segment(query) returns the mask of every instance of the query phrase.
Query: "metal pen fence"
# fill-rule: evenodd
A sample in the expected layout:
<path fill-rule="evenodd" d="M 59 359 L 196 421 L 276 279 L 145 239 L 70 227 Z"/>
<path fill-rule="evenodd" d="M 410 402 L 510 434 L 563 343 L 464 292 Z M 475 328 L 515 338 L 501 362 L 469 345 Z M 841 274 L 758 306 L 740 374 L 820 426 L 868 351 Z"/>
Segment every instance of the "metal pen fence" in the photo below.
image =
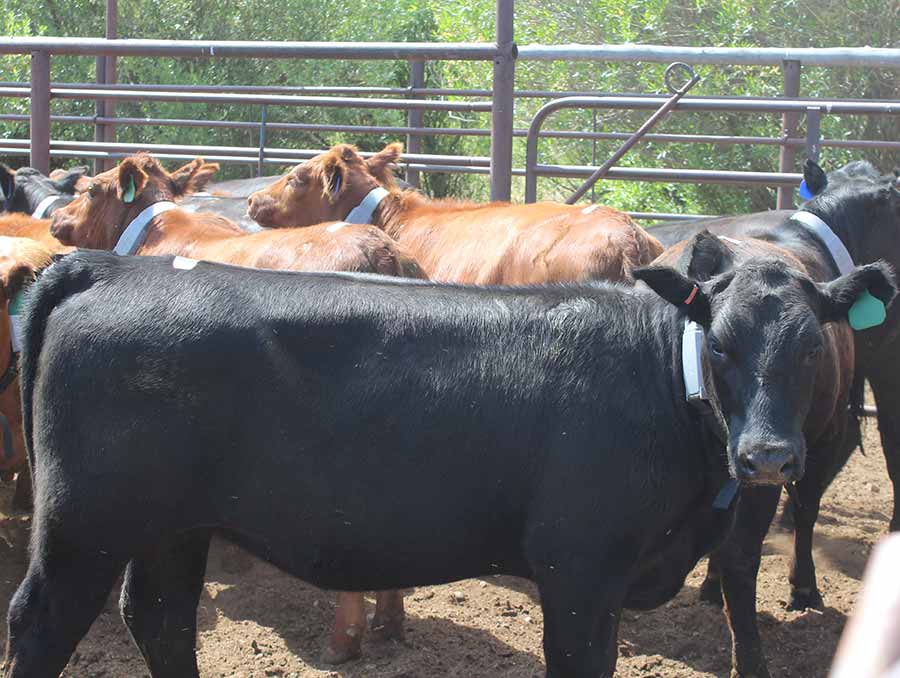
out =
<path fill-rule="evenodd" d="M 406 179 L 417 186 L 420 172 L 489 173 L 492 199 L 510 199 L 512 176 L 525 176 L 526 201 L 537 199 L 537 177 L 589 177 L 596 167 L 538 163 L 539 138 L 599 140 L 627 140 L 631 133 L 543 128 L 544 120 L 562 109 L 639 111 L 657 109 L 665 99 L 657 95 L 515 89 L 515 65 L 522 61 L 668 62 L 681 60 L 692 64 L 780 66 L 784 76 L 781 98 L 685 96 L 672 111 L 705 111 L 780 115 L 780 134 L 768 137 L 715 134 L 646 134 L 645 142 L 777 146 L 780 152 L 777 172 L 752 172 L 729 169 L 684 169 L 612 167 L 607 179 L 768 186 L 778 187 L 777 207 L 788 207 L 802 175 L 796 174 L 796 150 L 806 147 L 807 156 L 816 158 L 822 147 L 900 150 L 900 140 L 822 138 L 821 119 L 829 115 L 900 115 L 900 101 L 820 100 L 799 97 L 801 67 L 900 69 L 900 49 L 845 48 L 821 49 L 663 47 L 646 45 L 516 45 L 513 39 L 513 0 L 498 0 L 495 44 L 430 43 L 333 43 L 131 40 L 115 39 L 115 0 L 109 0 L 107 38 L 0 38 L 0 54 L 31 55 L 31 83 L 0 82 L 0 97 L 30 98 L 30 114 L 0 114 L 0 120 L 29 123 L 29 138 L 0 139 L 0 154 L 28 154 L 31 166 L 48 171 L 51 156 L 96 158 L 100 166 L 139 150 L 148 150 L 165 158 L 188 159 L 200 154 L 220 162 L 255 164 L 261 173 L 265 165 L 297 163 L 324 150 L 268 147 L 266 131 L 321 132 L 406 135 Z M 409 62 L 409 87 L 396 87 L 116 84 L 115 59 L 122 56 L 181 58 L 336 59 L 396 60 Z M 258 129 L 259 146 L 129 144 L 116 142 L 116 128 L 126 125 Z M 262 106 L 261 121 L 116 117 L 115 103 L 124 101 L 169 101 Z M 405 110 L 406 126 L 279 122 L 268 121 L 266 112 L 272 106 Z M 493 63 L 493 89 L 424 88 L 426 61 L 463 60 Z M 52 55 L 96 56 L 98 83 L 50 83 L 50 64 Z M 452 156 L 421 153 L 423 138 L 430 136 L 490 137 L 490 156 Z M 425 111 L 447 111 L 491 115 L 491 127 L 425 127 Z M 93 141 L 52 141 L 50 123 L 94 125 Z M 96 116 L 51 115 L 52 99 L 96 101 Z M 516 99 L 548 100 L 535 115 L 528 129 L 515 129 L 513 111 Z M 513 167 L 513 139 L 526 139 L 525 167 Z M 684 214 L 640 213 L 641 218 L 685 218 Z M 805 117 L 806 137 L 798 136 L 799 122 Z"/>

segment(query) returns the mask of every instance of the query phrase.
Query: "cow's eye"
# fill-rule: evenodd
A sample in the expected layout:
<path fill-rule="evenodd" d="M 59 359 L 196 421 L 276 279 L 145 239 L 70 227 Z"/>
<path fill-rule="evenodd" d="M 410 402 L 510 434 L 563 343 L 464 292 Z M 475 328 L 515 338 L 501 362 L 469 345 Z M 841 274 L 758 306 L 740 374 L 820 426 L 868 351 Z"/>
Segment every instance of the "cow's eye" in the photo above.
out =
<path fill-rule="evenodd" d="M 88 186 L 87 192 L 91 198 L 96 197 L 99 193 L 99 187 L 93 183 Z"/>
<path fill-rule="evenodd" d="M 721 345 L 717 339 L 711 337 L 709 341 L 709 348 L 712 355 L 716 357 L 721 359 L 726 357 L 726 352 Z"/>

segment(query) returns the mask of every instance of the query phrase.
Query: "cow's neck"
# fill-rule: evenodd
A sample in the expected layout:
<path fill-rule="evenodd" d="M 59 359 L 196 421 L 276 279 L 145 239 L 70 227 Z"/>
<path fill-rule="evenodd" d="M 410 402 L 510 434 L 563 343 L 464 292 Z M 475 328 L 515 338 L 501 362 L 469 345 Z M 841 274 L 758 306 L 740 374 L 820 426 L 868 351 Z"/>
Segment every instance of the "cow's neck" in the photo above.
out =
<path fill-rule="evenodd" d="M 135 254 L 148 255 L 179 255 L 200 258 L 209 247 L 220 245 L 223 241 L 236 237 L 240 237 L 243 233 L 238 226 L 227 220 L 212 214 L 200 213 L 192 213 L 178 208 L 155 216 L 148 224 L 144 240 Z"/>

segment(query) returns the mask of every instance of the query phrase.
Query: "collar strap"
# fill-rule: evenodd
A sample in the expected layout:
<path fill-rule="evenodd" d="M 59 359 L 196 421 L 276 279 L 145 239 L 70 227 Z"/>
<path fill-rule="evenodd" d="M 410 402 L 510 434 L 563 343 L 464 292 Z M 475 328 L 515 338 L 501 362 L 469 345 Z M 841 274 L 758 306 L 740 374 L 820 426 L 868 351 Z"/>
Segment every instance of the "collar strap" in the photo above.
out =
<path fill-rule="evenodd" d="M 52 204 L 66 196 L 58 194 L 48 196 L 41 201 L 33 212 L 31 216 L 36 219 L 43 219 L 47 213 L 48 209 Z"/>
<path fill-rule="evenodd" d="M 704 330 L 697 322 L 686 320 L 682 336 L 682 367 L 686 398 L 691 407 L 699 414 L 701 419 L 719 442 L 727 447 L 728 441 L 727 429 L 715 407 L 708 397 L 703 374 L 702 349 L 704 338 Z M 720 510 L 728 510 L 736 497 L 740 484 L 735 478 L 728 478 L 713 500 L 713 508 Z"/>
<path fill-rule="evenodd" d="M 119 255 L 131 255 L 140 247 L 146 237 L 146 230 L 153 218 L 160 214 L 177 208 L 176 204 L 170 201 L 161 201 L 152 204 L 142 210 L 128 225 L 121 235 L 112 251 Z"/>
<path fill-rule="evenodd" d="M 854 269 L 853 259 L 843 243 L 830 227 L 819 217 L 807 211 L 801 210 L 791 215 L 790 219 L 799 223 L 811 231 L 823 242 L 834 261 L 841 275 L 845 275 Z"/>
<path fill-rule="evenodd" d="M 389 191 L 379 186 L 369 192 L 359 205 L 358 205 L 345 217 L 344 222 L 352 224 L 371 224 L 372 215 L 385 197 L 389 195 Z"/>

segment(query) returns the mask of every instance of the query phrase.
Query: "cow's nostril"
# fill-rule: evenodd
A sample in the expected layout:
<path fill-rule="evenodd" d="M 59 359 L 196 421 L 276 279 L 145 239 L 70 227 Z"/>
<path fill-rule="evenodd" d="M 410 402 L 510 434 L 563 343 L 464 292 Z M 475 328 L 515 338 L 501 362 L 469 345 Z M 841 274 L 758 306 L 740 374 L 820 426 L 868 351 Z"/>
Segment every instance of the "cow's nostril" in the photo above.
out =
<path fill-rule="evenodd" d="M 780 473 L 785 477 L 791 477 L 794 473 L 796 471 L 797 465 L 794 455 L 791 455 L 786 462 L 782 465 L 780 469 Z"/>

